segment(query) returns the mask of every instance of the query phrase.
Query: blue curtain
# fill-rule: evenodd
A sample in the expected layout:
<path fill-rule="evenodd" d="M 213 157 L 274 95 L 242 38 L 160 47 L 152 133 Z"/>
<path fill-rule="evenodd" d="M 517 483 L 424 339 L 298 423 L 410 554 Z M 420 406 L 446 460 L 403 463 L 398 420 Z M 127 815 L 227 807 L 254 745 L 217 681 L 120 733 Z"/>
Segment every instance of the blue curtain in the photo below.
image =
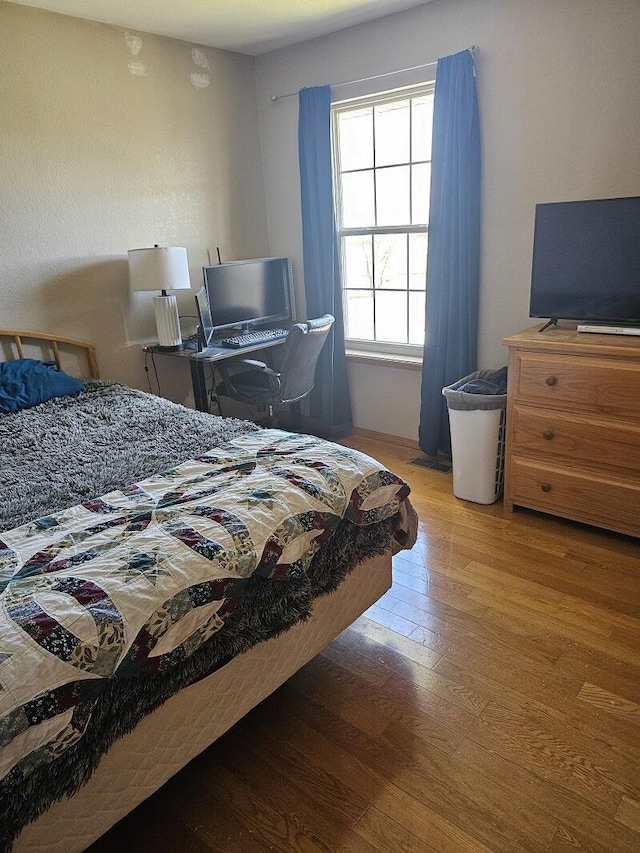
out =
<path fill-rule="evenodd" d="M 478 105 L 472 51 L 467 50 L 438 60 L 434 101 L 430 219 L 427 269 L 426 322 L 422 377 L 419 446 L 427 455 L 434 456 L 440 451 L 450 453 L 451 447 L 447 407 L 441 389 L 476 370 L 477 350 L 479 283 L 481 159 Z"/>
<path fill-rule="evenodd" d="M 310 414 L 320 422 L 320 432 L 329 435 L 336 435 L 347 432 L 352 427 L 352 421 L 344 340 L 344 331 L 338 245 L 333 196 L 331 131 L 331 90 L 329 86 L 304 89 L 299 93 L 299 116 L 298 133 L 303 241 L 303 254 L 307 319 L 330 313 L 337 319 L 320 357 L 316 375 L 316 386 L 311 396 Z"/>

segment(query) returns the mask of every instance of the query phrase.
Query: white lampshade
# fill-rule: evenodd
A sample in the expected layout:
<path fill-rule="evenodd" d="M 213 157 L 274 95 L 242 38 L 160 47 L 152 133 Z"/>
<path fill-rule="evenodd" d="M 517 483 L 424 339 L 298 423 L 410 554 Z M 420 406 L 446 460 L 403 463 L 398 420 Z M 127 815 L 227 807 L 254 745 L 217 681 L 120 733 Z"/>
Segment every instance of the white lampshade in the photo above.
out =
<path fill-rule="evenodd" d="M 150 248 L 128 250 L 130 288 L 135 291 L 190 289 L 190 283 L 188 261 L 186 249 L 182 247 L 162 247 L 157 246 Z"/>
<path fill-rule="evenodd" d="M 135 291 L 162 291 L 162 295 L 154 297 L 154 310 L 158 334 L 159 349 L 171 351 L 183 349 L 176 296 L 166 294 L 166 290 L 190 289 L 190 283 L 188 262 L 186 249 L 181 247 L 156 247 L 130 250 L 128 255 L 130 288 Z"/>

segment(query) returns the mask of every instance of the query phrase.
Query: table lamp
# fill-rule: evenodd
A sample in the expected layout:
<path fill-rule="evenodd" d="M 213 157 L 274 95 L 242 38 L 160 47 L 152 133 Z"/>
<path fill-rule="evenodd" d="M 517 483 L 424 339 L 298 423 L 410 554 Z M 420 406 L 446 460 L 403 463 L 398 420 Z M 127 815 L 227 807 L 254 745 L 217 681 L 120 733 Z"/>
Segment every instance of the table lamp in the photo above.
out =
<path fill-rule="evenodd" d="M 188 262 L 186 249 L 181 247 L 161 247 L 157 245 L 152 248 L 133 249 L 128 251 L 129 276 L 130 286 L 133 291 L 161 291 L 161 295 L 154 296 L 154 307 L 159 349 L 165 351 L 177 351 L 183 349 L 176 296 L 167 294 L 167 290 L 190 289 L 190 283 Z"/>

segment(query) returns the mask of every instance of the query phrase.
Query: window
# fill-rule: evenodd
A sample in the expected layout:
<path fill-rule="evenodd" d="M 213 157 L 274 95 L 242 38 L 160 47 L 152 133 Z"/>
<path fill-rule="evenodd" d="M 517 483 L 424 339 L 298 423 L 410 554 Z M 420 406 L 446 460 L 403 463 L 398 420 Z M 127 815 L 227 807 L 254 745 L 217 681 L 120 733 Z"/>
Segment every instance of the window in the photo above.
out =
<path fill-rule="evenodd" d="M 428 232 L 433 100 L 433 85 L 334 104 L 333 119 L 335 193 L 342 268 L 345 334 L 350 343 L 365 342 L 373 349 L 391 348 L 395 350 L 422 345 L 424 341 L 426 265 Z"/>

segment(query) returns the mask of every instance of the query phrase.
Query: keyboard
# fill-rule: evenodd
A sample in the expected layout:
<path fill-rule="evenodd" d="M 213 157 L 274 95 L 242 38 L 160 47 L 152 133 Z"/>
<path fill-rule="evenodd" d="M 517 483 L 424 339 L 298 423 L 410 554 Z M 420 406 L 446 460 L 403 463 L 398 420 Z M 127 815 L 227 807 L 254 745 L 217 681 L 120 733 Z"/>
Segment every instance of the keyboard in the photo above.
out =
<path fill-rule="evenodd" d="M 222 339 L 218 343 L 220 346 L 237 349 L 249 346 L 257 345 L 281 339 L 286 338 L 287 334 L 287 330 L 283 329 L 266 329 L 253 331 Z"/>

